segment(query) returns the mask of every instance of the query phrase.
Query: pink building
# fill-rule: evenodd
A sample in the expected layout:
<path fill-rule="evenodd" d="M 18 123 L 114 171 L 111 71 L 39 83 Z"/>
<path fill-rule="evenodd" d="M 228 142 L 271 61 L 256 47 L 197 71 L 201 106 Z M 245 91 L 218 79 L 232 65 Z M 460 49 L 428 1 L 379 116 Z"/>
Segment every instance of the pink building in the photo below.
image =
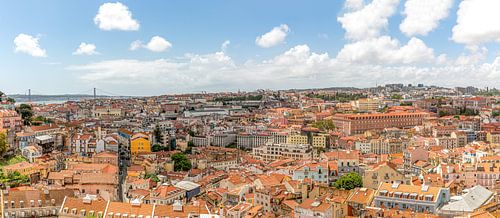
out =
<path fill-rule="evenodd" d="M 22 124 L 22 120 L 20 116 L 18 115 L 16 111 L 12 110 L 4 109 L 0 109 L 0 130 L 2 129 L 21 130 Z"/>

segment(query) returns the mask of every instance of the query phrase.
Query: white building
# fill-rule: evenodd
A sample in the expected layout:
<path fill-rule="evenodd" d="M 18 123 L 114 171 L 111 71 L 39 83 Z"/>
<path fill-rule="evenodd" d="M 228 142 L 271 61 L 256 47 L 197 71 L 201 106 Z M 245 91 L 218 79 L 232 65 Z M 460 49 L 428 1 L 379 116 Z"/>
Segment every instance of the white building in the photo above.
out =
<path fill-rule="evenodd" d="M 310 159 L 312 158 L 312 149 L 311 145 L 305 144 L 298 144 L 268 143 L 263 146 L 254 148 L 252 153 L 255 158 L 266 161 L 273 161 L 279 159 L 293 159 L 297 160 Z"/>

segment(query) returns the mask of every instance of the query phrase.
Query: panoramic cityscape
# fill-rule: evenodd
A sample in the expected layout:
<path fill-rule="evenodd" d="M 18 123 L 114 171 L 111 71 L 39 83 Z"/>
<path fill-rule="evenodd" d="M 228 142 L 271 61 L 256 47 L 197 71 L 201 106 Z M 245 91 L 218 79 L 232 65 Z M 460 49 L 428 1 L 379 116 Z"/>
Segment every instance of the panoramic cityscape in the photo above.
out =
<path fill-rule="evenodd" d="M 0 9 L 0 96 L 0 218 L 60 217 L 65 218 L 383 218 L 454 218 L 500 218 L 500 4 L 499 0 L 405 0 L 235 1 L 221 0 L 199 1 L 105 1 L 24 0 L 5 2 Z"/>

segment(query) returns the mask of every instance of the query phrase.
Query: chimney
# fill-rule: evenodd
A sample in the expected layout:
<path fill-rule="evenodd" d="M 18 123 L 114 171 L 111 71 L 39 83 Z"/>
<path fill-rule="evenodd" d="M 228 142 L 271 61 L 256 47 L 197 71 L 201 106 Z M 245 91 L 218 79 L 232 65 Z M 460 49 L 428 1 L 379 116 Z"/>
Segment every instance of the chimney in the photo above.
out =
<path fill-rule="evenodd" d="M 175 200 L 174 204 L 173 205 L 173 211 L 180 212 L 184 211 L 183 210 L 183 205 L 181 201 L 179 200 Z"/>
<path fill-rule="evenodd" d="M 141 204 L 141 200 L 136 198 L 137 199 L 133 199 L 131 202 L 131 205 L 134 206 L 140 206 Z"/>

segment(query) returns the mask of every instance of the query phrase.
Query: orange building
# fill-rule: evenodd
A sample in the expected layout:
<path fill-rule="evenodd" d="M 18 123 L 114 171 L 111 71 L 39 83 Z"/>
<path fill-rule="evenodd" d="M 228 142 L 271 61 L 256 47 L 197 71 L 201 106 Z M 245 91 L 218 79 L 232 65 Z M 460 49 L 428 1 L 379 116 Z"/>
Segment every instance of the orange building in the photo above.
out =
<path fill-rule="evenodd" d="M 412 127 L 417 125 L 421 125 L 426 118 L 429 117 L 429 114 L 424 112 L 394 112 L 390 113 L 383 113 L 361 114 L 337 114 L 332 117 L 332 121 L 333 121 L 338 130 L 348 135 L 355 134 L 361 134 L 368 130 L 382 130 L 386 128 L 392 128 L 394 127 L 399 128 Z"/>

